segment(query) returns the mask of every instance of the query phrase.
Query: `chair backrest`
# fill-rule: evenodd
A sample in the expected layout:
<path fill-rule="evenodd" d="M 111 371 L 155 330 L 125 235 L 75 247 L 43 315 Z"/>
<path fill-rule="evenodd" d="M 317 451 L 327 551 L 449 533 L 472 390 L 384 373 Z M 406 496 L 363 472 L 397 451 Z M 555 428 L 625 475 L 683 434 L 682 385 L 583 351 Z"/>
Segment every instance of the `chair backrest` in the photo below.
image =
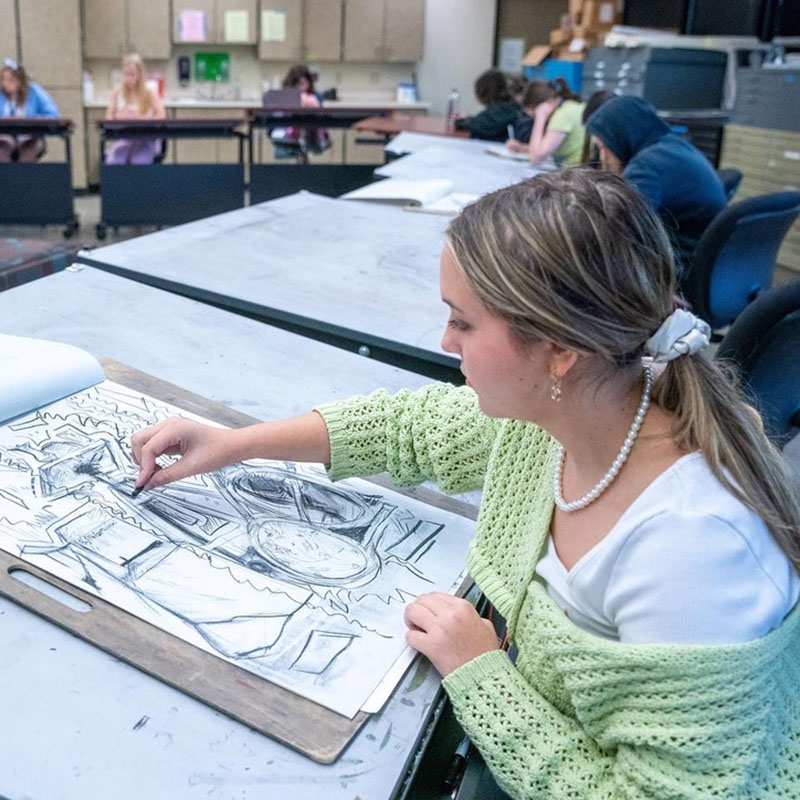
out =
<path fill-rule="evenodd" d="M 703 234 L 688 266 L 682 282 L 682 289 L 693 310 L 715 329 L 731 323 L 751 301 L 771 286 L 777 252 L 785 235 L 800 212 L 800 192 L 782 192 L 752 198 L 730 205 L 720 212 Z"/>
<path fill-rule="evenodd" d="M 743 173 L 739 170 L 734 168 L 724 168 L 715 170 L 723 185 L 726 197 L 730 201 L 738 189 L 743 177 Z"/>
<path fill-rule="evenodd" d="M 760 297 L 745 310 L 731 327 L 716 352 L 716 358 L 733 363 L 741 375 L 743 385 L 762 414 L 768 435 L 779 446 L 784 446 L 800 427 L 800 279 L 789 283 L 775 286 Z"/>
<path fill-rule="evenodd" d="M 262 106 L 265 108 L 302 108 L 302 101 L 301 90 L 294 88 L 285 88 L 283 89 L 270 89 L 263 93 L 262 100 Z"/>

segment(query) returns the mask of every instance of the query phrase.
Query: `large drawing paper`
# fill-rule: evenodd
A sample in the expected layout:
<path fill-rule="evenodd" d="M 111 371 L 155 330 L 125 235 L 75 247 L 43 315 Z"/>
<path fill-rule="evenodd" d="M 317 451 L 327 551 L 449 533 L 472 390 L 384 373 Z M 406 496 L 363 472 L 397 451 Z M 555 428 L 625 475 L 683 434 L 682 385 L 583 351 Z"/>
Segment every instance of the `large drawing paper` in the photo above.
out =
<path fill-rule="evenodd" d="M 351 718 L 406 650 L 403 608 L 410 599 L 426 591 L 456 589 L 473 529 L 473 522 L 362 481 L 330 483 L 321 468 L 255 460 L 130 497 L 137 471 L 128 448 L 133 431 L 183 411 L 108 381 L 16 418 L 0 429 L 0 545 L 3 549 L 199 647 Z"/>
<path fill-rule="evenodd" d="M 104 379 L 103 371 L 98 361 L 87 352 L 71 345 L 31 338 L 0 334 L 0 423 L 33 409 L 100 382 Z"/>

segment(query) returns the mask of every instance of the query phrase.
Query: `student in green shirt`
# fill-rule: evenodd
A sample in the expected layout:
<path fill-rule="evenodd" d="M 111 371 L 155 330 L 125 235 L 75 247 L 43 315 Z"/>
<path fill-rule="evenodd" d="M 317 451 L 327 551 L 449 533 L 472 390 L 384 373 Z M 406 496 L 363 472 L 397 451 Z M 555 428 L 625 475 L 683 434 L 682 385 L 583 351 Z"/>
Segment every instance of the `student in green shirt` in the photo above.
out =
<path fill-rule="evenodd" d="M 582 119 L 583 106 L 578 96 L 571 91 L 563 78 L 552 81 L 533 81 L 528 85 L 523 100 L 523 107 L 526 114 L 534 119 L 533 126 L 528 144 L 512 139 L 507 142 L 507 148 L 513 152 L 528 152 L 531 164 L 537 164 L 551 156 L 559 165 L 578 166 L 582 161 L 585 138 L 585 130 Z"/>

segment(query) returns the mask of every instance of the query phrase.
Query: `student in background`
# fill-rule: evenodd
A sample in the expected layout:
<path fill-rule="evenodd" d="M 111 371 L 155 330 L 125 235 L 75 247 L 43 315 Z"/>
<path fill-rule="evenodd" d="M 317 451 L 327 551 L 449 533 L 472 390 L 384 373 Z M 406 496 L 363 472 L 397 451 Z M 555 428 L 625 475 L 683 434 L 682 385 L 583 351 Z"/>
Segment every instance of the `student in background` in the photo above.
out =
<path fill-rule="evenodd" d="M 51 117 L 56 118 L 60 116 L 58 107 L 51 97 L 38 83 L 30 81 L 23 67 L 12 59 L 5 59 L 0 76 L 0 117 Z M 18 161 L 23 162 L 34 162 L 45 152 L 45 141 L 41 137 L 0 135 L 0 162 Z"/>
<path fill-rule="evenodd" d="M 308 67 L 304 64 L 295 64 L 289 70 L 283 80 L 282 85 L 283 88 L 295 88 L 299 90 L 301 94 L 301 106 L 304 108 L 317 108 L 321 106 L 320 100 L 315 91 L 314 78 Z"/>
<path fill-rule="evenodd" d="M 499 70 L 492 69 L 485 72 L 476 79 L 474 90 L 476 97 L 480 103 L 486 107 L 483 111 L 474 116 L 456 118 L 455 123 L 456 130 L 467 130 L 471 138 L 501 142 L 506 141 L 509 137 L 509 125 L 515 131 L 517 125 L 524 122 L 524 116 L 520 108 L 512 99 L 504 73 Z"/>
<path fill-rule="evenodd" d="M 131 120 L 162 119 L 166 116 L 164 108 L 158 93 L 146 85 L 146 75 L 143 62 L 139 54 L 127 54 L 122 61 L 122 83 L 113 89 L 106 115 L 106 120 Z M 106 155 L 106 164 L 152 164 L 161 147 L 161 141 L 157 139 L 138 139 L 123 139 L 114 141 Z"/>
<path fill-rule="evenodd" d="M 584 105 L 582 116 L 582 122 L 585 127 L 588 120 L 597 109 L 605 103 L 613 99 L 617 96 L 614 92 L 605 90 L 600 90 L 593 93 L 587 100 Z M 591 143 L 591 137 L 587 131 L 585 135 L 584 151 L 582 161 L 583 164 L 596 168 L 600 168 L 599 152 L 596 145 Z"/>
<path fill-rule="evenodd" d="M 641 800 L 657 798 L 795 798 L 800 780 L 800 609 L 800 505 L 785 465 L 732 379 L 704 354 L 711 333 L 705 323 L 674 305 L 675 277 L 672 248 L 657 215 L 639 193 L 618 176 L 592 170 L 566 168 L 482 196 L 449 225 L 441 258 L 441 292 L 450 314 L 441 347 L 459 357 L 468 387 L 438 384 L 390 395 L 385 391 L 328 404 L 298 418 L 226 430 L 176 417 L 137 433 L 130 444 L 140 471 L 135 486 L 151 488 L 253 457 L 324 463 L 332 479 L 389 472 L 397 486 L 436 480 L 446 492 L 484 487 L 477 527 L 468 569 L 506 624 L 515 660 L 499 647 L 494 628 L 467 601 L 442 593 L 422 594 L 406 606 L 407 641 L 440 671 L 457 717 L 501 785 L 513 798 L 580 798 Z M 155 460 L 164 454 L 179 457 L 163 469 Z"/>
<path fill-rule="evenodd" d="M 600 160 L 604 169 L 621 175 L 639 191 L 658 212 L 672 237 L 679 263 L 686 265 L 702 234 L 713 219 L 726 205 L 726 195 L 720 180 L 708 159 L 689 142 L 673 133 L 658 116 L 654 108 L 643 99 L 631 96 L 622 96 L 605 103 L 587 121 L 587 130 L 598 147 Z"/>
<path fill-rule="evenodd" d="M 523 100 L 525 114 L 534 119 L 528 145 L 514 137 L 506 142 L 509 151 L 522 153 L 528 152 L 531 164 L 537 164 L 552 156 L 560 165 L 575 166 L 582 162 L 586 134 L 582 120 L 583 106 L 578 95 L 573 93 L 563 77 L 551 81 L 533 81 L 528 85 Z"/>

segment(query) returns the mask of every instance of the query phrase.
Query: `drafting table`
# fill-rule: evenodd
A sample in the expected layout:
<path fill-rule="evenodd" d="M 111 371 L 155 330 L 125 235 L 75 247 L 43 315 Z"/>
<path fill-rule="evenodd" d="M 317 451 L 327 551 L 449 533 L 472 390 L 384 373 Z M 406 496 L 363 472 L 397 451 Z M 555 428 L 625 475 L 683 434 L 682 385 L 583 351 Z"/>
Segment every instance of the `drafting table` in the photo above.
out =
<path fill-rule="evenodd" d="M 403 131 L 389 140 L 384 148 L 386 152 L 395 155 L 406 155 L 430 147 L 438 147 L 460 153 L 468 153 L 485 154 L 487 146 L 498 143 L 475 139 L 451 137 L 408 131 Z"/>
<path fill-rule="evenodd" d="M 395 207 L 331 199 L 303 192 L 286 197 L 78 254 L 81 261 L 165 289 L 251 315 L 272 323 L 291 325 L 305 334 L 332 338 L 355 350 L 366 345 L 377 358 L 385 353 L 398 365 L 419 371 L 430 367 L 456 374 L 457 360 L 440 349 L 447 313 L 439 294 L 439 261 L 447 219 L 440 216 L 409 213 Z"/>
<path fill-rule="evenodd" d="M 388 109 L 324 106 L 317 108 L 300 108 L 296 107 L 259 107 L 248 111 L 250 150 L 249 182 L 250 202 L 254 204 L 290 194 L 303 189 L 331 197 L 338 196 L 371 182 L 374 165 L 367 164 L 353 164 L 309 163 L 308 154 L 304 147 L 297 147 L 296 163 L 282 163 L 260 164 L 254 162 L 254 147 L 258 137 L 260 152 L 262 132 L 267 134 L 275 128 L 314 129 L 347 129 L 369 115 L 381 119 L 392 111 Z M 361 140 L 370 143 L 375 140 Z"/>
<path fill-rule="evenodd" d="M 395 114 L 385 117 L 377 117 L 373 116 L 353 124 L 355 130 L 392 136 L 404 131 L 410 131 L 427 134 L 457 138 L 468 138 L 468 130 L 449 130 L 446 117 Z"/>
<path fill-rule="evenodd" d="M 482 195 L 534 176 L 544 170 L 531 167 L 525 162 L 506 159 L 483 152 L 459 151 L 448 145 L 434 145 L 416 151 L 375 169 L 376 176 L 412 180 L 447 179 L 453 183 L 453 192 L 476 194 Z M 492 143 L 483 142 L 484 148 Z"/>
<path fill-rule="evenodd" d="M 101 120 L 97 122 L 100 130 L 101 219 L 96 228 L 97 238 L 105 238 L 106 226 L 135 225 L 173 225 L 244 206 L 244 147 L 247 136 L 237 128 L 244 124 L 244 119 L 232 117 L 228 119 L 175 119 Z M 123 139 L 238 139 L 239 158 L 237 163 L 179 164 L 105 164 L 105 153 L 107 141 Z"/>
<path fill-rule="evenodd" d="M 439 708 L 439 681 L 431 670 L 412 668 L 381 713 L 370 719 L 336 763 L 321 766 L 87 644 L 20 607 L 0 598 L 0 682 L 6 688 L 0 737 L 0 796 L 72 800 L 107 797 L 116 800 L 218 798 L 318 800 L 380 799 L 403 796 L 403 779 L 430 714 Z M 270 418 L 308 409 L 313 399 L 336 398 L 382 385 L 392 389 L 423 384 L 424 378 L 219 310 L 90 268 L 61 272 L 0 294 L 2 332 L 61 340 L 118 360 L 257 417 Z"/>
<path fill-rule="evenodd" d="M 70 119 L 35 117 L 0 118 L 0 135 L 41 137 L 56 136 L 64 140 L 65 160 L 59 163 L 0 163 L 0 224 L 65 224 L 64 237 L 71 237 L 79 226 L 74 210 L 72 185 L 71 136 L 74 126 Z"/>

